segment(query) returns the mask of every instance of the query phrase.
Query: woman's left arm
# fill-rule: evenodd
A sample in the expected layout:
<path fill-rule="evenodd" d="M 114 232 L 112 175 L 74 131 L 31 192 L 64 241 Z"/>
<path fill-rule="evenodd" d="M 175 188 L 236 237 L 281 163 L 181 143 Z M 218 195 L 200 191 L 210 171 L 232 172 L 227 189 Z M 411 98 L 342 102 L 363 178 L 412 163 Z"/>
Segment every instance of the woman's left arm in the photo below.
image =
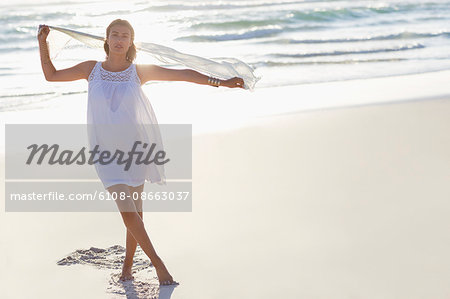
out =
<path fill-rule="evenodd" d="M 170 69 L 154 65 L 148 64 L 150 65 L 137 65 L 137 71 L 140 78 L 142 85 L 146 82 L 154 80 L 159 81 L 183 81 L 206 85 L 211 85 L 208 80 L 210 77 L 206 75 L 200 73 L 194 70 L 188 69 L 184 69 L 180 70 L 176 69 Z M 219 80 L 219 85 L 231 88 L 244 88 L 244 83 L 243 78 L 235 77 L 227 80 Z"/>

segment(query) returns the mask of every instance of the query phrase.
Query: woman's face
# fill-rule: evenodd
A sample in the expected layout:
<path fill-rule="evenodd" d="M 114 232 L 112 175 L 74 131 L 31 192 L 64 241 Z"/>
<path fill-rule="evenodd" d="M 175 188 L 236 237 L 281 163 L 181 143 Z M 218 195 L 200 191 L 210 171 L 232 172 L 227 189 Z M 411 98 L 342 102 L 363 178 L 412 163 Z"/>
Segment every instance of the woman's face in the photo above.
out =
<path fill-rule="evenodd" d="M 126 54 L 128 50 L 132 43 L 131 34 L 131 32 L 129 28 L 125 26 L 121 25 L 115 25 L 111 27 L 109 35 L 107 39 L 107 42 L 109 46 L 109 51 L 114 53 L 121 54 Z"/>

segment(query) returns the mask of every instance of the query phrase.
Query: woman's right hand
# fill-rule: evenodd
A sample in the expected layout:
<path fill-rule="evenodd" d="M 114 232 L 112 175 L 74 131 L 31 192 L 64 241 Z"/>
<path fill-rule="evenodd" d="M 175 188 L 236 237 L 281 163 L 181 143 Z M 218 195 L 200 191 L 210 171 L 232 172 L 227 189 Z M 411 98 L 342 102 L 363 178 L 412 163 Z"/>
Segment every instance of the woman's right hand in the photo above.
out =
<path fill-rule="evenodd" d="M 45 42 L 49 33 L 50 30 L 48 26 L 46 25 L 41 25 L 38 27 L 40 27 L 39 29 L 37 39 L 38 37 L 39 42 Z"/>

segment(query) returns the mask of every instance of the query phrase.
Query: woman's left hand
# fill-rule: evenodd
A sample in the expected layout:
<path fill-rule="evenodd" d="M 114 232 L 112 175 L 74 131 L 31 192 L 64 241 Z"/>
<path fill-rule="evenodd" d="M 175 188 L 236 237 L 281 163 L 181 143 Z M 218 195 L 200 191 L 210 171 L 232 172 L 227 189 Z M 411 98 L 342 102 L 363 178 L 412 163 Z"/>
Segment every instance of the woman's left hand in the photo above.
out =
<path fill-rule="evenodd" d="M 244 81 L 243 79 L 238 77 L 236 77 L 226 80 L 222 80 L 220 85 L 223 86 L 225 86 L 231 88 L 244 88 Z"/>

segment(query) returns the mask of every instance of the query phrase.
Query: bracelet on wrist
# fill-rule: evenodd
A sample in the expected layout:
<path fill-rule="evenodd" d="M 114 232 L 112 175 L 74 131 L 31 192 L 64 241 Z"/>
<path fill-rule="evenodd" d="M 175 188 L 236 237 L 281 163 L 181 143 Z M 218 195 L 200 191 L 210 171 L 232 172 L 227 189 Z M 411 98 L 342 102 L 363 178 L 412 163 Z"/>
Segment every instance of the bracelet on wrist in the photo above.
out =
<path fill-rule="evenodd" d="M 220 79 L 212 77 L 209 77 L 208 80 L 208 84 L 215 87 L 219 87 L 220 85 Z"/>

